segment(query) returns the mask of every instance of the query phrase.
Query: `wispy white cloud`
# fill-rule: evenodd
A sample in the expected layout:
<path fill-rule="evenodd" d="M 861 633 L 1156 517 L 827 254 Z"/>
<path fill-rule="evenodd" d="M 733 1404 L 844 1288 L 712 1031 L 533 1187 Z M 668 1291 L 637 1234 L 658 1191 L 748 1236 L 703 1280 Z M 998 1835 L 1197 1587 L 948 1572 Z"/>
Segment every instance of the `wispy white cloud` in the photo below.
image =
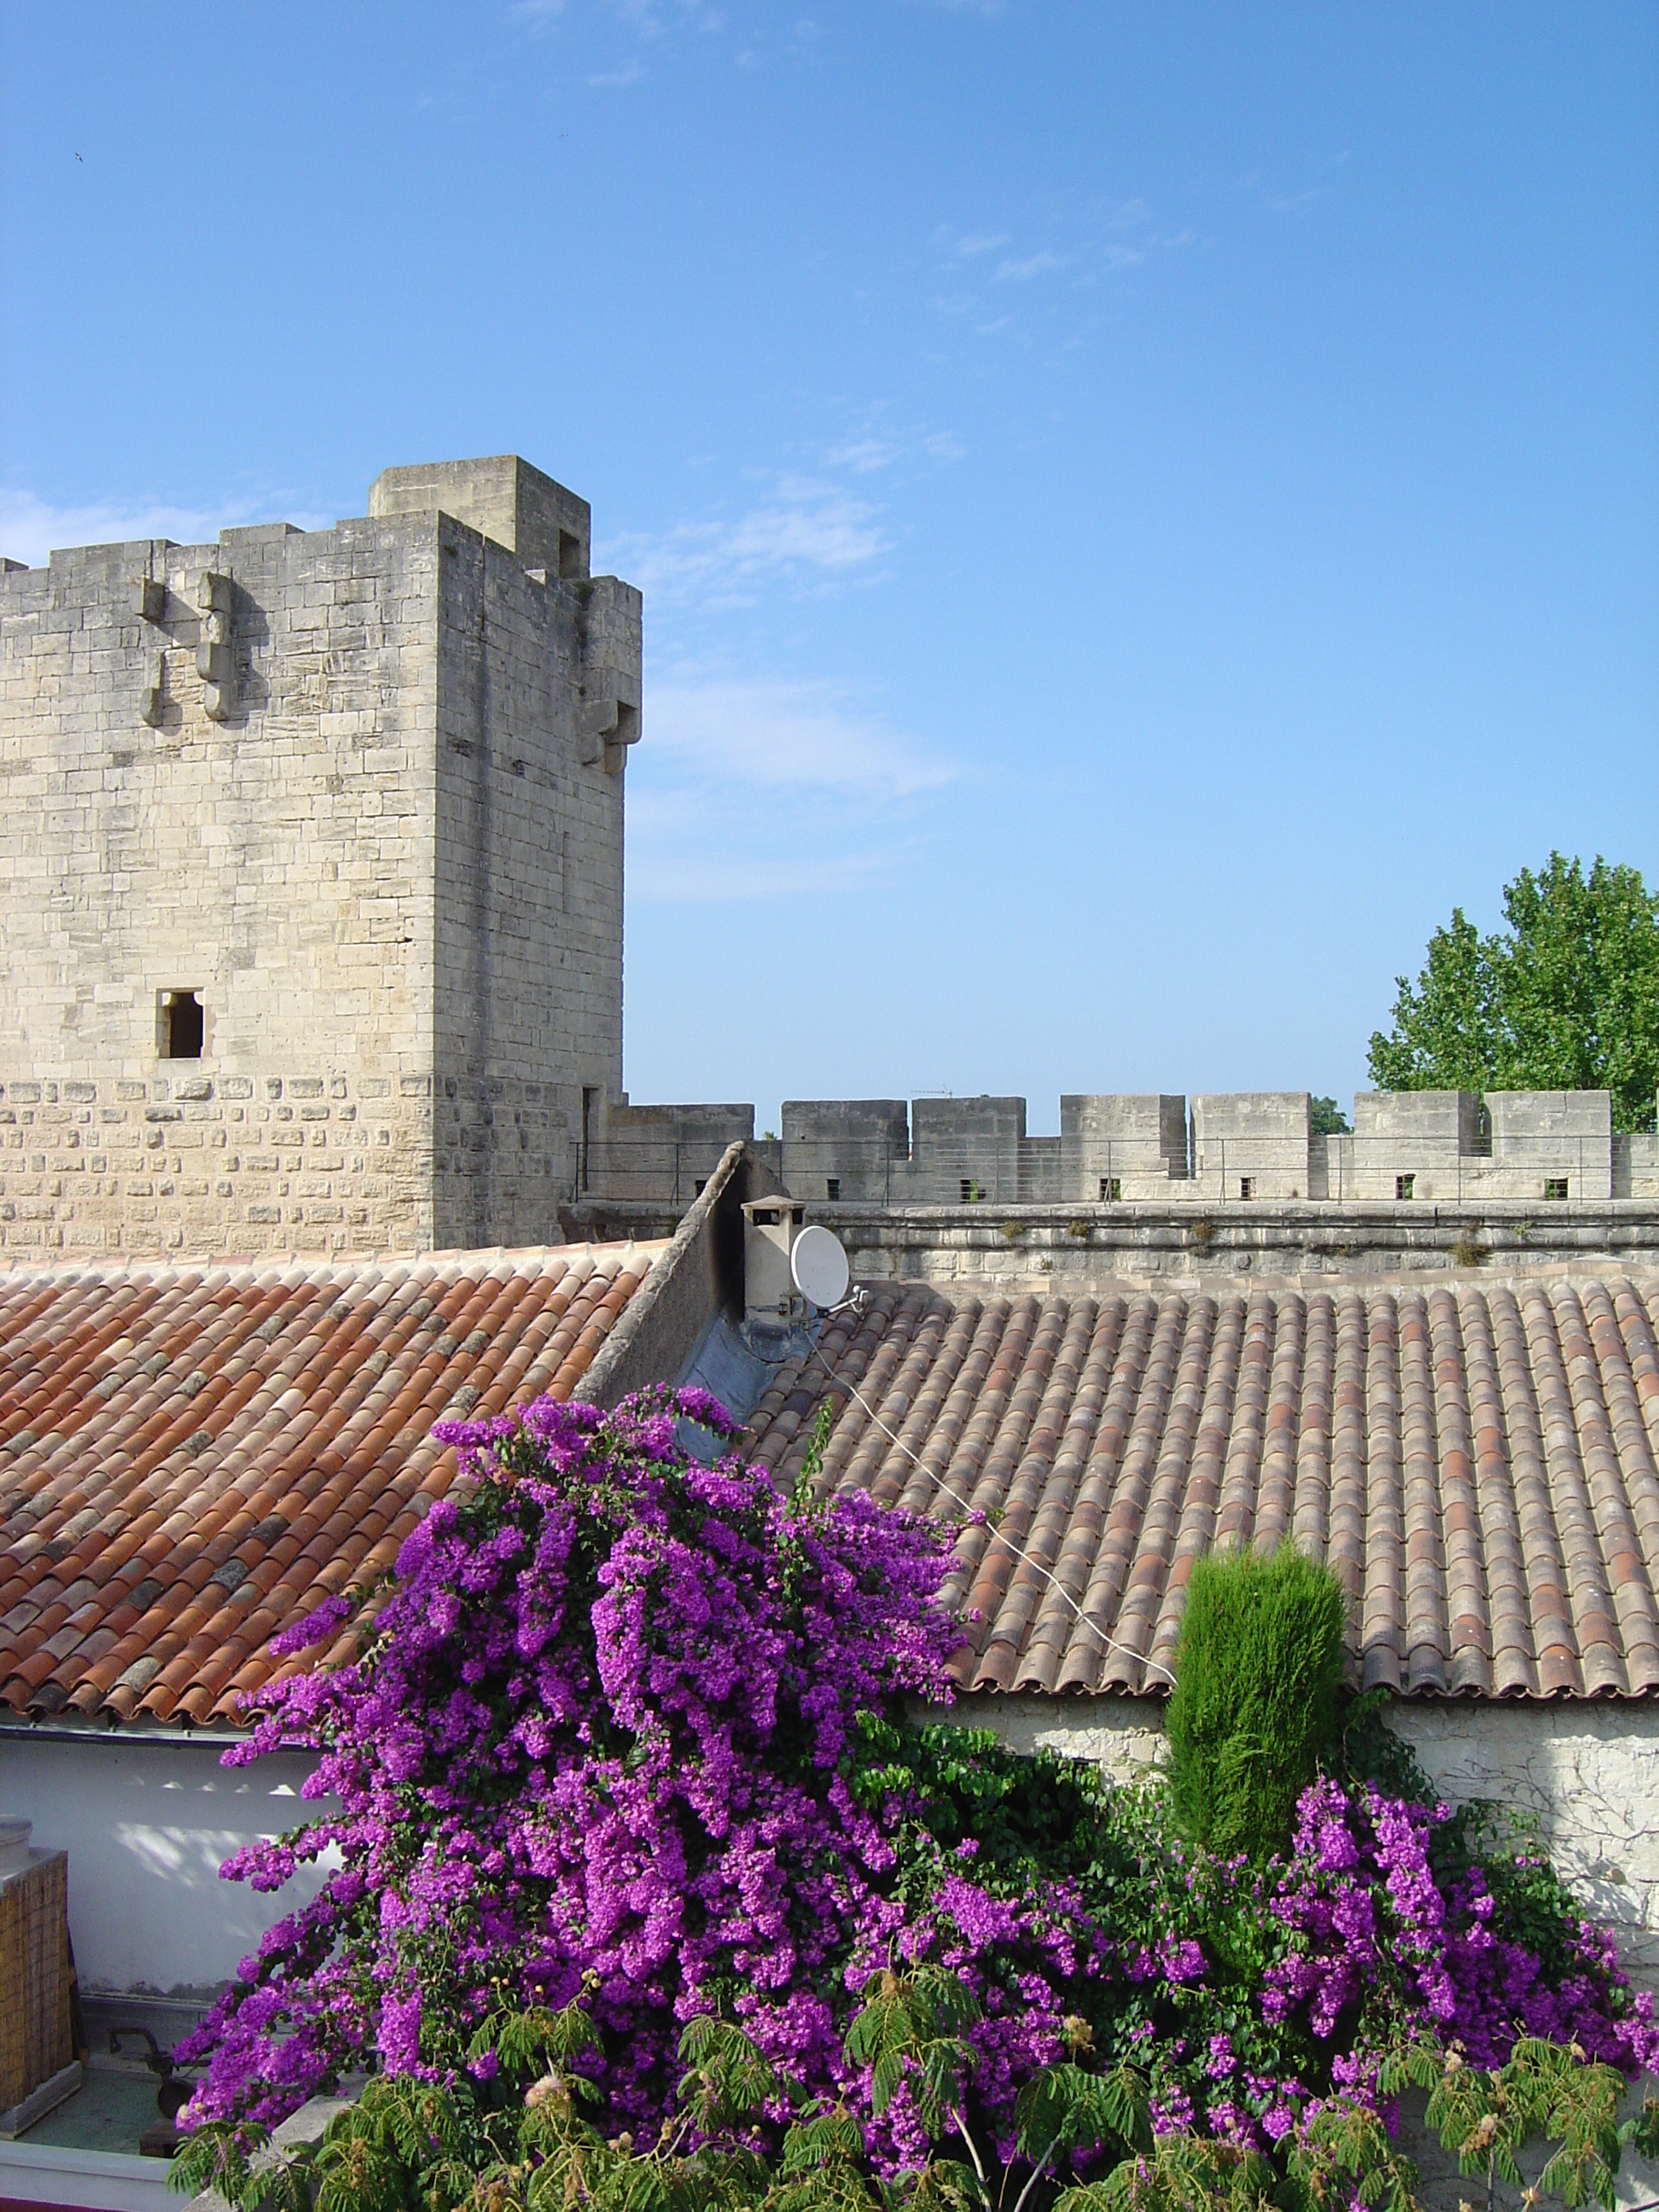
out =
<path fill-rule="evenodd" d="M 213 507 L 185 508 L 150 501 L 93 501 L 79 504 L 61 504 L 45 500 L 29 489 L 0 487 L 0 555 L 35 566 L 45 564 L 52 550 L 164 537 L 185 544 L 211 543 L 222 528 L 283 518 L 305 529 L 326 528 L 334 518 L 306 512 L 281 513 L 281 501 L 228 498 Z"/>
<path fill-rule="evenodd" d="M 964 449 L 953 431 L 926 428 L 922 424 L 896 422 L 885 404 L 877 404 L 853 416 L 839 441 L 827 447 L 823 456 L 824 467 L 846 471 L 855 476 L 866 476 L 886 471 L 902 462 L 920 458 L 935 464 L 961 459 Z"/>
<path fill-rule="evenodd" d="M 890 868 L 904 845 L 830 847 L 797 817 L 746 806 L 739 812 L 711 794 L 650 792 L 639 783 L 637 768 L 631 766 L 627 825 L 627 889 L 630 905 L 675 906 L 764 902 L 774 909 L 793 898 L 849 896 Z"/>
<path fill-rule="evenodd" d="M 872 473 L 886 468 L 901 457 L 903 448 L 896 440 L 866 436 L 851 440 L 830 450 L 825 456 L 826 464 L 832 467 L 844 467 L 857 474 Z"/>
<path fill-rule="evenodd" d="M 1059 254 L 1048 249 L 1043 249 L 1021 259 L 1005 258 L 994 270 L 994 282 L 1024 282 L 1070 265 L 1074 256 Z"/>
<path fill-rule="evenodd" d="M 781 478 L 771 495 L 735 519 L 685 521 L 662 533 L 626 536 L 612 544 L 609 554 L 641 587 L 668 599 L 700 599 L 709 604 L 744 604 L 767 586 L 846 580 L 878 559 L 890 544 L 881 526 L 877 507 L 817 478 Z"/>
<path fill-rule="evenodd" d="M 952 765 L 920 748 L 876 717 L 855 712 L 826 687 L 795 681 L 732 678 L 668 681 L 651 685 L 647 705 L 651 742 L 657 757 L 683 780 L 739 783 L 747 788 L 823 793 L 880 805 L 938 789 L 955 778 Z"/>
<path fill-rule="evenodd" d="M 629 763 L 628 824 L 629 897 L 654 903 L 728 902 L 848 893 L 896 866 L 928 832 L 928 806 L 956 777 L 956 768 L 826 686 L 806 683 L 682 676 L 647 685 L 642 744 Z"/>
<path fill-rule="evenodd" d="M 940 240 L 951 258 L 957 261 L 969 261 L 996 250 L 1009 241 L 1010 234 L 1004 230 L 978 233 L 956 234 L 947 229 L 940 234 Z"/>

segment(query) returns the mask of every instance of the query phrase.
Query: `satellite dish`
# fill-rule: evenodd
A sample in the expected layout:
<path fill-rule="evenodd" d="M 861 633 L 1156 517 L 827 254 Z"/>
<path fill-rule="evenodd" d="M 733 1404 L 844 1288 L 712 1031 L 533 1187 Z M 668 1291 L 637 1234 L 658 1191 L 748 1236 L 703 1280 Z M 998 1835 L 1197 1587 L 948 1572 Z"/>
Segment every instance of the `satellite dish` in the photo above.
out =
<path fill-rule="evenodd" d="M 805 1227 L 794 1239 L 790 1254 L 791 1273 L 796 1288 L 815 1307 L 825 1311 L 837 1305 L 846 1295 L 851 1277 L 847 1255 L 838 1238 L 829 1229 L 816 1224 Z"/>

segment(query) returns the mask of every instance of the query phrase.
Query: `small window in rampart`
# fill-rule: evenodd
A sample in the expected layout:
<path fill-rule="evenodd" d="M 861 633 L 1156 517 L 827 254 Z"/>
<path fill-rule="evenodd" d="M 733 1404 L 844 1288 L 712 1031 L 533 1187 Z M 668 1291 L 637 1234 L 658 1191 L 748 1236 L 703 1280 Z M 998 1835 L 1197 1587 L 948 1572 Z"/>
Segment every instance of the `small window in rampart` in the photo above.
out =
<path fill-rule="evenodd" d="M 963 1204 L 976 1203 L 979 1198 L 979 1188 L 975 1179 L 971 1177 L 960 1178 L 959 1187 L 960 1202 Z"/>
<path fill-rule="evenodd" d="M 1414 1173 L 1397 1175 L 1395 1181 L 1395 1194 L 1397 1200 L 1413 1200 L 1414 1194 Z"/>
<path fill-rule="evenodd" d="M 173 988 L 157 993 L 156 1051 L 159 1058 L 173 1060 L 199 1060 L 203 1057 L 204 1040 L 204 1012 L 199 989 Z"/>
<path fill-rule="evenodd" d="M 826 1197 L 829 1201 L 838 1201 L 841 1197 L 841 1182 L 839 1177 L 830 1176 L 826 1178 Z"/>
<path fill-rule="evenodd" d="M 1119 1176 L 1103 1176 L 1099 1178 L 1099 1198 L 1101 1202 L 1109 1203 L 1121 1202 L 1121 1182 Z"/>
<path fill-rule="evenodd" d="M 568 579 L 579 578 L 580 574 L 580 540 L 575 534 L 561 530 L 558 534 L 558 574 L 561 578 Z"/>
<path fill-rule="evenodd" d="M 1547 1200 L 1566 1201 L 1569 1197 L 1569 1177 L 1546 1177 L 1544 1183 L 1544 1196 Z"/>
<path fill-rule="evenodd" d="M 1256 1194 L 1256 1178 L 1253 1176 L 1241 1176 L 1239 1180 L 1239 1199 L 1243 1201 L 1253 1200 Z"/>

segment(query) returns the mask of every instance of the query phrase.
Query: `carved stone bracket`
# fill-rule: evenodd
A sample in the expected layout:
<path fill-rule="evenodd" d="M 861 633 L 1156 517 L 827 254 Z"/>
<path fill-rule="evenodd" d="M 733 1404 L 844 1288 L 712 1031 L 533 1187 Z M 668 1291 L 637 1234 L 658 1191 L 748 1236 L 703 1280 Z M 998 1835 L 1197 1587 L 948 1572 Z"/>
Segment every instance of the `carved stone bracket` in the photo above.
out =
<path fill-rule="evenodd" d="M 580 761 L 586 766 L 602 762 L 607 775 L 619 775 L 625 763 L 627 748 L 638 741 L 641 733 L 639 705 L 615 696 L 586 702 L 577 709 L 577 731 Z"/>
<path fill-rule="evenodd" d="M 158 648 L 150 648 L 146 652 L 144 684 L 141 690 L 139 709 L 141 719 L 150 727 L 158 727 L 162 717 L 164 697 L 165 663 L 163 653 Z"/>
<path fill-rule="evenodd" d="M 232 628 L 233 586 L 229 576 L 206 570 L 200 575 L 197 601 L 201 617 L 201 633 L 196 653 L 197 672 L 204 682 L 204 708 L 210 719 L 222 723 L 234 702 Z"/>

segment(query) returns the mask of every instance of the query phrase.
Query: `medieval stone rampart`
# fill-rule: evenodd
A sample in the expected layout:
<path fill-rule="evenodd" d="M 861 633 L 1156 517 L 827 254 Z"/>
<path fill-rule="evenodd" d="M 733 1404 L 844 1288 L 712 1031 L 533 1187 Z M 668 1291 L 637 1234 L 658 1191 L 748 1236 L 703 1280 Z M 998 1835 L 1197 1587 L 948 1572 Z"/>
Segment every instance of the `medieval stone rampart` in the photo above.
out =
<path fill-rule="evenodd" d="M 617 580 L 589 578 L 587 506 L 515 458 L 387 471 L 372 489 L 370 517 L 313 533 L 276 524 L 187 548 L 157 540 L 53 553 L 48 567 L 0 574 L 0 1247 L 40 1254 L 371 1250 L 545 1240 L 622 1079 L 623 763 L 640 727 L 640 595 Z"/>

